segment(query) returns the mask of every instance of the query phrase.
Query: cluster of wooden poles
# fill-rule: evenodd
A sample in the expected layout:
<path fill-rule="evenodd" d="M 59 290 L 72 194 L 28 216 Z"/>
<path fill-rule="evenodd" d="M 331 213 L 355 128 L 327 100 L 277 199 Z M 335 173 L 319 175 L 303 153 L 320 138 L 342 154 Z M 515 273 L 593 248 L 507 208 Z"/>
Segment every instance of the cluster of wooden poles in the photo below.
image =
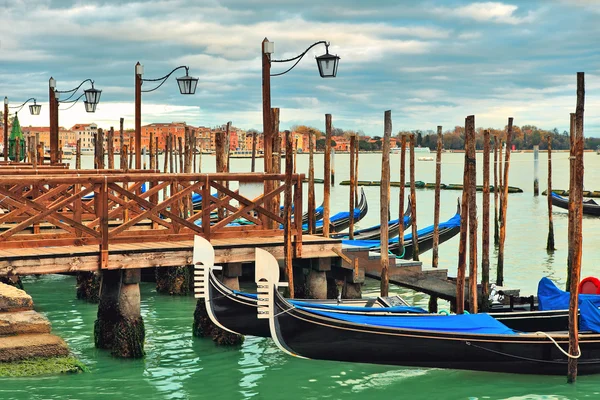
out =
<path fill-rule="evenodd" d="M 568 280 L 567 287 L 570 293 L 569 324 L 569 354 L 578 354 L 578 285 L 580 278 L 582 251 L 583 175 L 583 151 L 584 147 L 583 122 L 585 90 L 583 73 L 577 73 L 577 99 L 576 112 L 570 115 L 571 139 L 570 164 L 568 248 Z M 469 288 L 468 304 L 470 313 L 478 313 L 477 268 L 477 225 L 475 135 L 475 116 L 468 116 L 465 121 L 465 155 L 457 281 L 456 314 L 464 313 L 467 251 L 467 236 L 469 247 Z M 509 118 L 506 135 L 506 146 L 504 166 L 502 172 L 502 161 L 498 162 L 501 138 L 494 136 L 494 164 L 495 242 L 498 246 L 497 285 L 503 285 L 504 263 L 504 246 L 506 238 L 506 215 L 508 200 L 508 180 L 512 139 L 513 118 Z M 390 186 L 389 157 L 390 138 L 392 129 L 391 114 L 389 110 L 384 113 L 384 127 L 381 186 L 381 216 L 381 296 L 387 296 L 389 288 L 388 270 L 389 266 L 387 230 Z M 482 276 L 482 311 L 486 311 L 489 304 L 489 227 L 490 187 L 489 183 L 490 131 L 484 130 L 483 167 Z M 438 135 L 436 161 L 436 179 L 434 215 L 433 267 L 438 267 L 439 223 L 439 201 L 441 170 L 442 127 L 438 126 Z M 548 250 L 554 250 L 551 193 L 551 138 L 548 136 L 548 195 L 549 231 L 547 245 Z M 411 143 L 410 159 L 413 230 L 413 243 L 417 244 L 414 187 L 414 135 L 409 135 Z M 402 136 L 400 183 L 400 214 L 403 210 L 404 188 L 404 170 L 406 147 L 406 137 Z M 568 382 L 574 382 L 577 374 L 577 358 L 569 357 L 568 366 Z M 500 201 L 500 213 L 498 217 L 498 205 Z M 403 236 L 401 223 L 400 240 Z M 415 253 L 418 260 L 418 248 Z M 438 300 L 432 297 L 434 303 Z"/>

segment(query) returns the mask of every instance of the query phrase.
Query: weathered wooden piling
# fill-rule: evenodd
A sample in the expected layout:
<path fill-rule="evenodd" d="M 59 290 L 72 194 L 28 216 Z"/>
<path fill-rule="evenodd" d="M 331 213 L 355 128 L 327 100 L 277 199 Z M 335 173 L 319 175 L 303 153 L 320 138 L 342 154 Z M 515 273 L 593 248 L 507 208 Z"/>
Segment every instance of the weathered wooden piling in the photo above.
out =
<path fill-rule="evenodd" d="M 481 311 L 486 312 L 489 310 L 489 255 L 489 237 L 490 197 L 490 142 L 490 134 L 489 130 L 484 130 L 483 135 L 483 192 L 482 211 L 483 215 L 482 220 L 482 265 L 481 269 L 482 273 L 481 282 L 481 291 L 482 295 L 481 302 Z"/>
<path fill-rule="evenodd" d="M 469 185 L 468 189 L 469 211 L 469 300 L 469 309 L 470 313 L 474 314 L 478 312 L 477 283 L 477 224 L 476 185 L 476 158 L 475 123 L 475 117 L 470 115 L 467 119 L 467 129 L 466 134 L 468 137 L 467 155 L 469 159 Z"/>
<path fill-rule="evenodd" d="M 442 126 L 438 126 L 437 129 L 436 163 L 436 175 L 434 199 L 434 224 L 432 252 L 432 267 L 437 269 L 439 257 L 438 251 L 439 243 L 439 225 L 440 203 L 441 166 L 442 138 Z"/>
<path fill-rule="evenodd" d="M 108 168 L 110 169 L 114 169 L 114 127 L 111 126 L 109 132 L 108 130 L 107 143 L 107 148 Z"/>
<path fill-rule="evenodd" d="M 102 270 L 100 298 L 97 317 L 94 326 L 94 335 L 96 348 L 110 349 L 113 356 L 124 358 L 140 358 L 144 356 L 144 345 L 145 333 L 144 322 L 141 316 L 139 283 L 141 274 L 139 269 L 128 269 L 124 270 Z"/>
<path fill-rule="evenodd" d="M 154 132 L 150 132 L 149 149 L 149 166 L 151 170 L 157 169 L 155 153 L 155 149 L 154 144 L 155 139 Z"/>
<path fill-rule="evenodd" d="M 579 283 L 582 257 L 582 226 L 583 204 L 583 187 L 584 165 L 583 159 L 584 141 L 584 111 L 585 91 L 584 72 L 577 72 L 577 98 L 575 124 L 574 151 L 573 186 L 569 193 L 569 229 L 572 233 L 573 243 L 573 253 L 571 269 L 569 315 L 569 352 L 572 356 L 568 360 L 568 383 L 575 383 L 577 375 L 577 357 L 580 352 L 578 338 L 578 312 L 579 308 L 578 287 Z"/>
<path fill-rule="evenodd" d="M 105 169 L 104 158 L 104 132 L 100 127 L 97 131 L 95 146 L 95 169 Z"/>
<path fill-rule="evenodd" d="M 547 202 L 548 208 L 549 228 L 547 240 L 547 244 L 546 251 L 554 251 L 555 249 L 554 230 L 553 226 L 552 205 L 552 139 L 551 135 L 547 135 L 547 142 L 548 166 L 547 168 L 548 172 L 547 183 Z"/>
<path fill-rule="evenodd" d="M 400 166 L 399 199 L 399 220 L 403 221 L 404 208 L 405 184 L 405 177 L 406 151 L 407 139 L 405 134 L 401 134 L 401 143 Z M 399 227 L 399 246 L 403 249 L 402 254 L 404 251 L 404 224 L 400 222 Z M 412 220 L 412 214 L 411 216 L 411 222 Z"/>
<path fill-rule="evenodd" d="M 358 169 L 359 161 L 359 144 L 360 140 L 357 136 L 354 152 L 355 150 L 355 163 L 354 167 L 355 173 L 354 172 L 355 178 L 355 182 L 354 189 L 353 189 L 355 193 L 355 203 L 358 203 L 358 185 L 359 173 L 358 175 L 359 167 Z"/>
<path fill-rule="evenodd" d="M 133 168 L 134 154 L 135 146 L 136 146 L 135 142 L 134 133 L 131 133 L 129 137 L 129 145 L 128 149 L 129 151 L 129 155 L 128 168 L 131 169 Z"/>
<path fill-rule="evenodd" d="M 508 198 L 508 177 L 510 165 L 510 159 L 512 140 L 512 135 L 513 119 L 511 116 L 508 120 L 508 124 L 506 142 L 504 172 L 502 181 L 503 187 L 502 185 L 503 190 L 501 198 L 500 229 L 500 237 L 498 253 L 497 275 L 496 284 L 502 287 L 504 278 L 503 274 L 504 268 L 504 251 L 506 235 L 506 231 L 507 215 L 506 217 Z"/>
<path fill-rule="evenodd" d="M 120 117 L 120 129 L 119 133 L 120 147 L 120 169 L 124 171 L 127 169 L 127 153 L 126 149 L 124 152 L 125 147 L 124 138 L 124 118 Z"/>
<path fill-rule="evenodd" d="M 391 109 L 384 112 L 384 133 L 382 143 L 382 169 L 380 191 L 380 219 L 381 235 L 380 239 L 381 247 L 381 276 L 380 295 L 385 297 L 389 295 L 389 251 L 388 247 L 389 243 L 388 231 L 389 211 L 390 175 L 389 157 L 390 151 L 390 140 L 392 128 Z"/>
<path fill-rule="evenodd" d="M 468 199 L 469 192 L 468 188 L 470 184 L 469 163 L 469 157 L 467 152 L 469 136 L 466 133 L 468 129 L 468 122 L 469 116 L 465 120 L 465 152 L 463 174 L 463 185 L 461 209 L 461 218 L 459 240 L 459 248 L 457 272 L 456 293 L 456 314 L 464 314 L 465 292 L 466 268 L 467 239 L 468 235 L 469 202 Z"/>
<path fill-rule="evenodd" d="M 499 143 L 498 136 L 494 134 L 494 208 L 494 245 L 498 246 L 499 242 L 499 189 L 498 174 L 499 162 L 498 158 L 499 148 Z"/>
<path fill-rule="evenodd" d="M 442 126 L 437 126 L 437 133 L 436 158 L 436 175 L 434 199 L 434 221 L 433 242 L 432 249 L 433 253 L 432 260 L 432 268 L 438 268 L 439 256 L 439 226 L 440 204 L 441 167 L 441 156 L 443 143 L 442 130 Z M 429 305 L 428 303 L 429 312 L 433 313 L 437 313 L 437 296 L 432 295 L 429 299 Z"/>
<path fill-rule="evenodd" d="M 294 283 L 292 257 L 293 250 L 292 243 L 292 224 L 291 220 L 292 212 L 292 176 L 294 168 L 293 163 L 293 150 L 292 135 L 290 131 L 286 129 L 285 134 L 285 142 L 286 146 L 285 155 L 285 179 L 284 202 L 284 242 L 285 270 L 286 280 L 288 281 L 289 285 L 288 289 L 290 298 L 294 299 Z"/>
<path fill-rule="evenodd" d="M 281 138 L 279 134 L 280 114 L 280 108 L 271 108 L 271 124 L 272 122 L 271 131 L 271 155 L 272 153 L 271 161 L 270 172 L 280 174 L 281 172 Z M 279 214 L 281 201 L 280 195 L 276 195 L 271 198 L 270 209 L 274 214 Z M 267 219 L 267 224 L 271 229 L 275 229 L 276 227 L 275 221 L 271 219 Z M 269 183 L 269 190 L 275 189 L 273 185 L 277 183 L 271 181 Z"/>
<path fill-rule="evenodd" d="M 535 145 L 533 146 L 534 156 L 534 181 L 533 190 L 534 196 L 539 196 L 539 180 L 538 176 L 539 164 L 539 145 Z"/>
<path fill-rule="evenodd" d="M 355 155 L 354 148 L 356 144 L 356 135 L 350 135 L 350 167 L 349 165 L 350 173 L 349 203 L 349 239 L 352 240 L 354 239 L 354 221 L 355 197 L 354 187 L 356 178 L 355 177 Z"/>
<path fill-rule="evenodd" d="M 309 145 L 309 159 L 308 182 L 308 204 L 307 208 L 308 216 L 308 233 L 313 234 L 315 230 L 316 221 L 315 214 L 316 204 L 315 197 L 314 174 L 314 148 L 313 133 L 312 129 L 308 131 Z"/>
<path fill-rule="evenodd" d="M 414 150 L 416 142 L 415 134 L 411 134 L 410 137 L 410 193 L 411 204 L 412 234 L 413 256 L 413 261 L 419 261 L 419 255 L 418 234 L 417 221 L 416 198 L 415 173 L 415 159 Z"/>
<path fill-rule="evenodd" d="M 334 186 L 335 184 L 335 155 L 336 151 L 335 148 L 331 148 L 331 185 Z"/>
<path fill-rule="evenodd" d="M 79 170 L 81 169 L 81 138 L 78 138 L 76 144 L 76 169 Z"/>
<path fill-rule="evenodd" d="M 257 133 L 258 132 L 254 131 L 252 133 L 252 149 L 251 168 L 251 172 L 255 172 L 255 165 L 256 153 L 257 137 Z"/>
<path fill-rule="evenodd" d="M 325 120 L 326 130 L 324 160 L 324 197 L 323 204 L 324 208 L 323 217 L 323 237 L 329 237 L 330 217 L 330 198 L 331 176 L 330 161 L 331 163 L 331 145 L 332 123 L 332 118 L 331 114 L 325 114 Z"/>
<path fill-rule="evenodd" d="M 177 139 L 178 147 L 178 151 L 179 169 L 179 173 L 183 173 L 184 169 L 184 156 L 183 141 L 181 136 L 180 135 Z"/>
<path fill-rule="evenodd" d="M 575 148 L 576 126 L 576 113 L 570 113 L 570 147 L 569 168 L 570 172 L 569 189 L 569 198 L 574 186 L 575 172 Z M 571 226 L 573 221 L 569 217 L 568 234 L 567 268 L 566 292 L 570 290 L 571 284 L 572 266 L 574 247 L 574 241 L 573 234 L 574 230 Z M 569 210 L 571 207 L 570 202 L 569 204 Z"/>

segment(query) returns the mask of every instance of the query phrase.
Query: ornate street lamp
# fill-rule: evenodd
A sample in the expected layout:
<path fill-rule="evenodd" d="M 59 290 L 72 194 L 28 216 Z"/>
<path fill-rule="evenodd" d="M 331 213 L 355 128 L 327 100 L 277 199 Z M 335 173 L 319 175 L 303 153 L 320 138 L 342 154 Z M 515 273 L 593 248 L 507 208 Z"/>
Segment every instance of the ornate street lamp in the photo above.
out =
<path fill-rule="evenodd" d="M 30 98 L 21 104 L 17 106 L 13 106 L 9 107 L 9 102 L 7 96 L 4 99 L 4 105 L 5 109 L 4 114 L 4 157 L 5 161 L 8 161 L 9 155 L 9 150 L 10 144 L 8 132 L 8 118 L 9 108 L 15 109 L 15 115 L 29 102 L 33 100 L 33 104 L 29 105 L 30 115 L 39 115 L 41 110 L 41 105 L 37 105 L 35 98 Z"/>
<path fill-rule="evenodd" d="M 336 55 L 330 55 L 328 49 L 330 43 L 325 43 L 326 49 L 326 54 L 316 57 L 316 61 L 319 69 L 320 76 L 323 78 L 331 78 L 336 77 L 338 64 L 340 58 Z"/>
<path fill-rule="evenodd" d="M 272 136 L 271 105 L 270 82 L 270 77 L 283 75 L 291 71 L 307 53 L 311 49 L 317 45 L 324 44 L 326 48 L 326 53 L 316 58 L 319 73 L 322 78 L 331 78 L 336 77 L 340 56 L 329 54 L 328 48 L 330 44 L 325 41 L 319 41 L 314 43 L 310 46 L 302 53 L 295 57 L 282 60 L 275 60 L 270 58 L 274 51 L 274 43 L 265 38 L 262 43 L 262 70 L 263 92 L 263 122 L 264 154 L 265 172 L 271 172 L 272 145 Z M 295 61 L 293 65 L 288 69 L 280 73 L 270 74 L 271 63 L 286 63 Z"/>
<path fill-rule="evenodd" d="M 174 72 L 180 69 L 184 68 L 186 72 L 185 76 L 176 78 L 181 95 L 191 95 L 195 93 L 199 78 L 196 78 L 189 76 L 189 67 L 185 66 L 180 66 L 175 68 L 165 76 L 157 79 L 144 79 L 142 78 L 144 67 L 138 62 L 135 67 L 135 169 L 142 169 L 141 138 L 141 94 L 142 92 L 146 93 L 154 91 L 161 87 Z M 142 86 L 143 82 L 159 82 L 154 88 L 146 90 L 142 90 Z"/>
<path fill-rule="evenodd" d="M 86 79 L 73 89 L 62 91 L 56 90 L 56 80 L 51 77 L 49 81 L 50 126 L 50 150 L 51 164 L 58 164 L 59 142 L 58 116 L 59 104 L 72 104 L 63 110 L 67 110 L 73 107 L 81 98 L 85 97 L 84 104 L 86 112 L 95 112 L 96 107 L 100 100 L 101 90 L 94 88 L 94 81 L 90 79 Z M 87 81 L 91 84 L 91 88 L 85 89 L 81 95 L 75 99 L 72 99 L 78 91 Z M 58 100 L 61 93 L 70 95 L 63 100 Z"/>

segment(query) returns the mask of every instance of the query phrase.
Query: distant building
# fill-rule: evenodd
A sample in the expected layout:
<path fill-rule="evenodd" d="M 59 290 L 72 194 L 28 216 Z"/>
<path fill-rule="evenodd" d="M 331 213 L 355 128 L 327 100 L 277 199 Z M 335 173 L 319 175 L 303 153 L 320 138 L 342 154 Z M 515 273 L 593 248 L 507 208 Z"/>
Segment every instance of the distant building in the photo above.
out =
<path fill-rule="evenodd" d="M 77 140 L 81 139 L 81 146 L 82 152 L 93 152 L 95 147 L 95 138 L 98 131 L 98 127 L 94 122 L 89 124 L 76 124 L 69 130 L 75 132 L 75 143 L 72 145 L 76 145 Z"/>

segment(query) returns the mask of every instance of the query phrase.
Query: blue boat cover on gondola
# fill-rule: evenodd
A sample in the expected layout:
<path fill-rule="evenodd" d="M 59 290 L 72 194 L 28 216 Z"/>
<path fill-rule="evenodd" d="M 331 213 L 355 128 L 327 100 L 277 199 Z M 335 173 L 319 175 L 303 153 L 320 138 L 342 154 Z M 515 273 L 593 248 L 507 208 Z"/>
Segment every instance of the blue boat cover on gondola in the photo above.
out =
<path fill-rule="evenodd" d="M 570 293 L 559 289 L 548 277 L 543 277 L 538 284 L 538 308 L 540 311 L 563 310 L 568 310 L 569 308 Z M 579 304 L 581 308 L 582 302 L 589 300 L 595 307 L 600 307 L 600 295 L 586 294 L 579 294 Z"/>
<path fill-rule="evenodd" d="M 597 306 L 588 299 L 584 300 L 580 300 L 579 308 L 580 314 L 580 330 L 585 331 L 590 331 L 596 333 L 600 333 L 600 311 Z"/>
<path fill-rule="evenodd" d="M 516 334 L 513 330 L 503 324 L 488 314 L 483 313 L 479 314 L 447 315 L 406 316 L 402 315 L 388 315 L 384 316 L 368 315 L 344 314 L 321 310 L 312 310 L 302 307 L 295 306 L 297 308 L 318 315 L 357 324 L 381 327 L 415 330 L 421 330 L 454 333 L 483 334 L 506 335 L 511 335 Z"/>
<path fill-rule="evenodd" d="M 330 217 L 330 223 L 334 223 L 335 222 L 344 219 L 349 218 L 350 213 L 347 211 L 343 212 L 340 212 Z M 360 212 L 361 212 L 360 208 L 355 208 L 354 211 L 354 219 L 357 220 L 360 218 Z M 323 225 L 323 220 L 321 219 L 322 220 L 316 221 L 315 226 L 318 227 L 322 227 Z M 303 228 L 304 230 L 308 229 L 308 224 L 303 224 Z"/>
<path fill-rule="evenodd" d="M 342 240 L 343 245 L 359 247 L 371 248 L 380 246 L 380 240 Z M 444 229 L 451 228 L 460 227 L 460 214 L 457 213 L 450 219 L 446 221 L 439 224 L 439 229 Z M 418 238 L 425 235 L 430 234 L 434 231 L 433 224 L 417 231 Z M 404 241 L 408 241 L 412 240 L 412 233 L 407 233 L 404 237 Z M 393 244 L 399 242 L 399 236 L 389 240 L 389 244 Z"/>

